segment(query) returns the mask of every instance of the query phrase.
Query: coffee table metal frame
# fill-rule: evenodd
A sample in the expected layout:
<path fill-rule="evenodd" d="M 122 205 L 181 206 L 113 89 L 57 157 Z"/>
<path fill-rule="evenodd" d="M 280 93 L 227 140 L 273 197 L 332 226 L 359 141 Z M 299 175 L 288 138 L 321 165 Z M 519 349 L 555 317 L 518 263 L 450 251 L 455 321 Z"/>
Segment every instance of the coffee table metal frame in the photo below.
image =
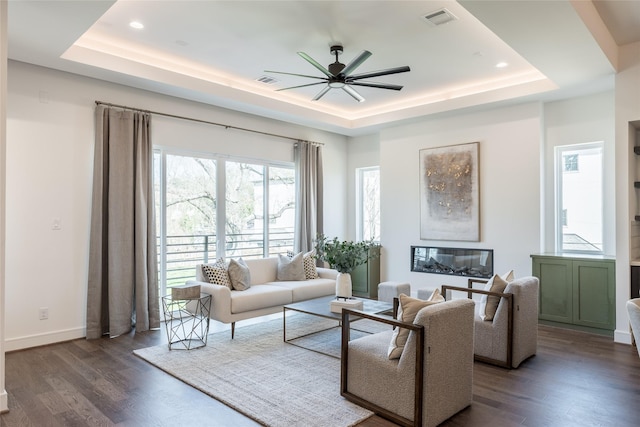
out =
<path fill-rule="evenodd" d="M 342 319 L 342 313 L 336 313 L 331 311 L 329 303 L 337 298 L 334 296 L 327 296 L 290 304 L 283 305 L 283 341 L 286 343 L 335 358 L 333 355 L 316 350 L 310 349 L 296 343 L 292 341 L 298 339 L 332 329 L 341 327 Z M 287 339 L 287 332 L 286 325 L 287 311 L 293 311 L 337 321 L 336 326 Z M 393 316 L 393 305 L 387 302 L 362 298 L 354 298 L 363 302 L 363 307 L 361 311 L 370 314 L 375 314 Z M 356 328 L 351 329 L 358 330 Z"/>

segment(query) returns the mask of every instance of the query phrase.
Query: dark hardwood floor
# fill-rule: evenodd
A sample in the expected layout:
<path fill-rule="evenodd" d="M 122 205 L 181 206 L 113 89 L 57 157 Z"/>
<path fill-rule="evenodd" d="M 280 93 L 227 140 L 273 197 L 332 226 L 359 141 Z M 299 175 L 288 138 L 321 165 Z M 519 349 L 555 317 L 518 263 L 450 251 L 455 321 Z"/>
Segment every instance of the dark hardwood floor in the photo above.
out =
<path fill-rule="evenodd" d="M 166 342 L 162 331 L 125 335 L 114 339 L 78 340 L 6 354 L 6 389 L 8 393 L 10 412 L 0 416 L 0 426 L 196 426 L 256 426 L 253 421 L 141 360 L 132 354 L 132 350 Z M 473 404 L 444 423 L 444 426 L 611 426 L 640 426 L 640 359 L 635 347 L 614 343 L 611 338 L 540 325 L 538 354 L 515 370 L 508 370 L 480 363 L 475 363 Z M 389 427 L 395 425 L 378 417 L 372 417 L 357 427 Z"/>

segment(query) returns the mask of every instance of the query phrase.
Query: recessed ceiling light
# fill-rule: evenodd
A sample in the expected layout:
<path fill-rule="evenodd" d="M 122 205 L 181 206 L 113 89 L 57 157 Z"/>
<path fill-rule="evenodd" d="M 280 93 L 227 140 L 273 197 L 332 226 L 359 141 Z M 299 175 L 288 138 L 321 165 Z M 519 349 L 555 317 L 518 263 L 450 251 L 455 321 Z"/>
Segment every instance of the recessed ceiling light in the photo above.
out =
<path fill-rule="evenodd" d="M 496 68 L 504 68 L 508 66 L 508 63 L 504 62 L 500 62 L 496 64 Z"/>
<path fill-rule="evenodd" d="M 129 24 L 131 28 L 138 29 L 143 29 L 144 27 L 144 26 L 141 22 L 137 21 L 133 21 Z"/>

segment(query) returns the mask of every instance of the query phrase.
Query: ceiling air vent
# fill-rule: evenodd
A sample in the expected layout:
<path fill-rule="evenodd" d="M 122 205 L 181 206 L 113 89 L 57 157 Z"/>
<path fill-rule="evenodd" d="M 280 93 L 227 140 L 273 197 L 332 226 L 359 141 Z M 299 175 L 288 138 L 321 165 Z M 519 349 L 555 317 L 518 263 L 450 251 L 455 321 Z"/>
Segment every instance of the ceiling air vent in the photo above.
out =
<path fill-rule="evenodd" d="M 458 18 L 445 8 L 432 12 L 428 14 L 423 17 L 430 25 L 435 26 L 441 25 L 457 19 Z"/>
<path fill-rule="evenodd" d="M 273 84 L 279 81 L 278 80 L 278 79 L 268 76 L 264 75 L 256 79 L 259 82 L 266 84 Z"/>

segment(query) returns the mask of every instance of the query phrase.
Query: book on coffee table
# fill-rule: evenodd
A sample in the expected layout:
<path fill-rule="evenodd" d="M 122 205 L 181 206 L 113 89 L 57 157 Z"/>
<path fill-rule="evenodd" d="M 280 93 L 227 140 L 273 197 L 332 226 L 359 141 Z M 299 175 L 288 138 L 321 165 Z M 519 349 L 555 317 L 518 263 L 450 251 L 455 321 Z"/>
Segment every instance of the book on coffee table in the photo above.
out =
<path fill-rule="evenodd" d="M 335 299 L 330 302 L 330 308 L 331 312 L 341 314 L 343 308 L 347 308 L 359 310 L 363 310 L 363 301 L 355 299 Z"/>

